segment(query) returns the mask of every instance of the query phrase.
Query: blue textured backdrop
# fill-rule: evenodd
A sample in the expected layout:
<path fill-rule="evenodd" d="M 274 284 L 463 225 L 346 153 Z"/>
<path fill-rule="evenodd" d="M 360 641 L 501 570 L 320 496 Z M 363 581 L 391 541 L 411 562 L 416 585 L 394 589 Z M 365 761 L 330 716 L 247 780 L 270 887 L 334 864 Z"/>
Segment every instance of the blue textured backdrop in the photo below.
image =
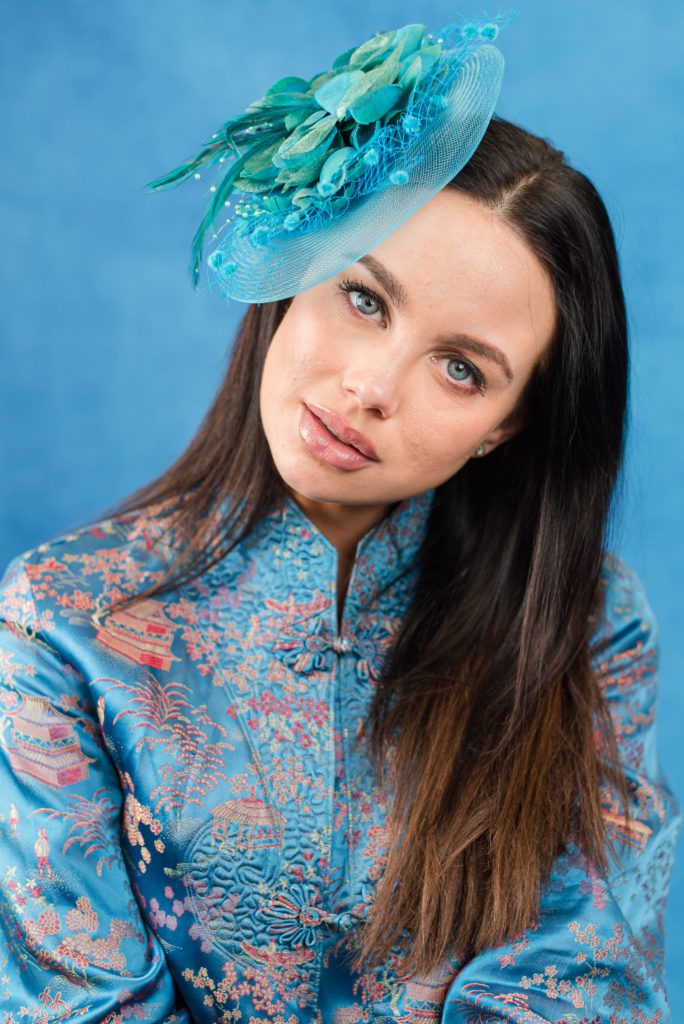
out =
<path fill-rule="evenodd" d="M 330 59 L 375 31 L 417 20 L 437 28 L 459 13 L 483 14 L 474 3 L 457 11 L 445 0 L 350 0 L 326 9 L 314 0 L 175 0 L 98 4 L 75 0 L 5 3 L 0 6 L 0 79 L 3 96 L 3 160 L 0 166 L 0 211 L 2 230 L 0 421 L 0 562 L 91 517 L 169 465 L 194 433 L 224 370 L 226 352 L 244 306 L 191 289 L 186 273 L 190 239 L 207 198 L 204 183 L 188 183 L 174 192 L 148 196 L 143 184 L 194 152 L 197 144 L 284 74 L 312 75 L 328 66 Z M 681 172 L 684 68 L 678 43 L 684 31 L 684 7 L 674 2 L 521 0 L 517 17 L 501 40 L 508 68 L 498 112 L 549 138 L 592 178 L 607 203 L 618 237 L 631 322 L 633 415 L 623 510 L 613 544 L 642 575 L 661 628 L 660 748 L 664 767 L 681 801 L 684 791 L 684 761 L 677 757 L 682 727 L 680 580 L 684 579 L 684 457 L 679 428 L 684 416 L 684 378 L 679 347 L 684 331 L 681 299 L 682 261 Z M 684 906 L 684 856 L 679 856 L 670 900 L 667 952 L 673 1020 L 684 1019 L 684 978 L 675 968 L 684 963 L 684 934 L 673 927 Z"/>

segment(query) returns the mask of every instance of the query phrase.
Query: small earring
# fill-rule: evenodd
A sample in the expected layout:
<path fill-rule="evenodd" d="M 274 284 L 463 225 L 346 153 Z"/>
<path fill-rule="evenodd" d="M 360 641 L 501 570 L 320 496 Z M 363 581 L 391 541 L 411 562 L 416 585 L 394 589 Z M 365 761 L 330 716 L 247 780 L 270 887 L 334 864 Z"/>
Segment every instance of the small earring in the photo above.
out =
<path fill-rule="evenodd" d="M 481 443 L 476 450 L 475 454 L 480 457 L 484 455 L 486 451 L 486 447 L 484 443 Z"/>

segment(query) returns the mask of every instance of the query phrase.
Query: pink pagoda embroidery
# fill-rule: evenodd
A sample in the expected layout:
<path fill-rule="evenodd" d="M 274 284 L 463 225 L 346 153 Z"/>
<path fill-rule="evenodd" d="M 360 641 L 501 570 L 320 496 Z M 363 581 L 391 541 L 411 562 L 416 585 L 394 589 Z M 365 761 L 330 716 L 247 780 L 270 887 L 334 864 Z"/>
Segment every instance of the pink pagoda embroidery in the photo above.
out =
<path fill-rule="evenodd" d="M 644 850 L 652 829 L 643 822 L 632 818 L 628 822 L 625 816 L 618 812 L 615 802 L 609 810 L 603 809 L 603 816 L 607 823 L 609 835 L 626 845 L 635 848 L 640 854 Z"/>
<path fill-rule="evenodd" d="M 88 764 L 95 761 L 83 754 L 78 739 L 74 734 L 74 724 L 70 718 L 55 708 L 46 697 L 25 696 L 19 710 L 11 712 L 13 745 L 7 747 L 10 763 L 15 770 L 32 776 L 52 787 L 60 788 L 88 778 Z"/>
<path fill-rule="evenodd" d="M 165 671 L 169 669 L 171 662 L 180 660 L 170 652 L 176 624 L 166 616 L 160 603 L 152 599 L 147 599 L 129 608 L 124 609 L 109 616 L 103 625 L 98 627 L 97 638 L 102 644 L 126 658 L 136 663 Z"/>
<path fill-rule="evenodd" d="M 285 821 L 283 814 L 275 808 L 256 798 L 252 787 L 250 798 L 228 799 L 210 809 L 213 819 L 212 839 L 225 839 L 231 825 L 237 826 L 237 833 L 233 838 L 238 849 L 245 849 L 250 852 L 254 849 L 262 849 L 272 847 L 278 848 L 282 846 Z"/>

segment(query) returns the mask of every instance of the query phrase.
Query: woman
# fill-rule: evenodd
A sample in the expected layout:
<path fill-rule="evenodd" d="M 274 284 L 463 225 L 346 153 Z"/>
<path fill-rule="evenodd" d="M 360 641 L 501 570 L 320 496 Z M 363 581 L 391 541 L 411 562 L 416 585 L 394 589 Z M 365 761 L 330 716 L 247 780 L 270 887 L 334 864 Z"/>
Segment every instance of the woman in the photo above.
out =
<path fill-rule="evenodd" d="M 625 311 L 613 234 L 603 203 L 590 182 L 545 141 L 491 115 L 459 172 L 357 258 L 289 296 L 249 305 L 223 383 L 198 433 L 176 464 L 107 517 L 14 559 L 2 582 L 3 815 L 14 814 L 2 845 L 5 1019 L 196 1021 L 629 1021 L 666 1020 L 661 922 L 680 813 L 659 769 L 653 738 L 658 635 L 643 589 L 632 570 L 605 549 L 606 522 L 622 455 L 627 382 Z"/>

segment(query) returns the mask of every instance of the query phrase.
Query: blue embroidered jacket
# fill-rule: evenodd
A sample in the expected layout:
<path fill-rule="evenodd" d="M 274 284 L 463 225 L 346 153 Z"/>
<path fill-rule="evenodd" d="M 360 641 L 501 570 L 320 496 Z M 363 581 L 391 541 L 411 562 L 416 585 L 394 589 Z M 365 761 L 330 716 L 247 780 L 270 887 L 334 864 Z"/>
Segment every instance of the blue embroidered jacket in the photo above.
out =
<path fill-rule="evenodd" d="M 652 614 L 635 574 L 613 555 L 605 558 L 606 607 L 593 635 L 594 660 L 613 713 L 633 796 L 631 827 L 625 827 L 624 809 L 606 791 L 605 814 L 622 862 L 604 877 L 572 847 L 558 860 L 542 900 L 539 918 L 526 933 L 463 964 L 451 961 L 430 978 L 406 977 L 399 951 L 379 969 L 355 975 L 346 958 L 370 905 L 386 851 L 386 799 L 353 744 L 386 655 L 409 603 L 432 495 L 431 491 L 400 503 L 359 543 L 339 631 L 336 623 L 337 550 L 288 496 L 233 552 L 191 584 L 107 617 L 107 601 L 159 580 L 168 562 L 162 506 L 66 534 L 12 560 L 0 584 L 0 994 L 3 1024 L 128 1021 L 353 1024 L 357 1022 L 588 1022 L 662 1024 L 669 1019 L 663 973 L 663 914 L 680 812 L 659 769 L 654 732 L 658 640 Z"/>

